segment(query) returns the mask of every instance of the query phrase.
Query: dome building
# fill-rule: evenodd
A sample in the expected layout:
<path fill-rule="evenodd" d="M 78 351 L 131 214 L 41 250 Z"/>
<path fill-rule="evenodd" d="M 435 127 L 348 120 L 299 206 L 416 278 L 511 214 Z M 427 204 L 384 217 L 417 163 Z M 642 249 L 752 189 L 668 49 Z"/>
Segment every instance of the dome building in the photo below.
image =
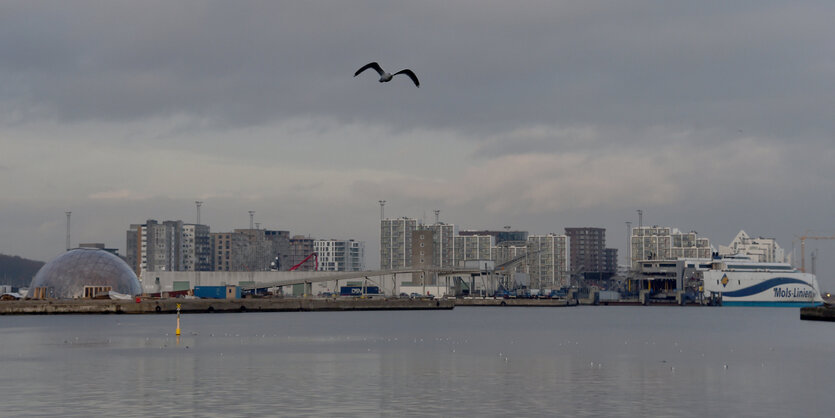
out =
<path fill-rule="evenodd" d="M 134 296 L 142 293 L 140 282 L 135 274 L 125 261 L 110 252 L 101 249 L 91 248 L 76 248 L 62 254 L 43 266 L 34 277 L 30 285 L 29 297 L 37 299 L 50 298 L 64 299 L 92 297 L 111 291 Z"/>

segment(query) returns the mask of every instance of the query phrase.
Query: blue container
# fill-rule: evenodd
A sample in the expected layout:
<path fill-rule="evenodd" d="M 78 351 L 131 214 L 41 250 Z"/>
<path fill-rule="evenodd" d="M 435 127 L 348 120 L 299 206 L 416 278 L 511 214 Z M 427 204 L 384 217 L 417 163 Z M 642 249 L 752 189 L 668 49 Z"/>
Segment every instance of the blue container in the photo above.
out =
<path fill-rule="evenodd" d="M 365 286 L 365 293 L 363 293 L 363 286 L 342 286 L 340 289 L 340 296 L 362 296 L 363 294 L 370 295 L 375 295 L 379 294 L 379 287 L 375 286 Z"/>
<path fill-rule="evenodd" d="M 222 299 L 226 299 L 226 286 L 194 286 L 194 296 L 201 298 Z"/>

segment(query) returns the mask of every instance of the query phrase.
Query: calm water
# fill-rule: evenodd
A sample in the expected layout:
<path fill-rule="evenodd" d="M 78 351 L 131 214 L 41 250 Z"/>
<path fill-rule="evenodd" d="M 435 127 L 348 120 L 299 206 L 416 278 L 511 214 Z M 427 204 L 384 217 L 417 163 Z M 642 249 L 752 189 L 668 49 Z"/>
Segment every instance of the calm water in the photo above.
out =
<path fill-rule="evenodd" d="M 182 315 L 182 339 L 175 340 L 175 315 L 115 316 L 0 316 L 0 416 L 148 416 L 305 416 L 500 415 L 645 416 L 830 416 L 835 378 L 835 324 L 800 321 L 798 308 L 577 307 L 573 308 L 457 308 L 451 311 L 204 314 Z"/>

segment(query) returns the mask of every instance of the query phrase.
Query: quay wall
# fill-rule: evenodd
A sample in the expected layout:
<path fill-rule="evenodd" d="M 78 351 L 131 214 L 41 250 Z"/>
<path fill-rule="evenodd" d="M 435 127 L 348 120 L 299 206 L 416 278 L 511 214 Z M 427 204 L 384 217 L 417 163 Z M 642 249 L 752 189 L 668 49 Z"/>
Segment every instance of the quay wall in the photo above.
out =
<path fill-rule="evenodd" d="M 823 305 L 825 306 L 811 307 L 805 307 L 800 309 L 800 319 L 805 320 L 826 321 L 835 322 L 835 306 L 831 305 Z"/>
<path fill-rule="evenodd" d="M 533 299 L 521 298 L 517 299 L 485 298 L 464 298 L 455 300 L 455 306 L 508 306 L 531 307 L 550 307 L 573 306 L 577 306 L 577 301 L 573 299 Z"/>
<path fill-rule="evenodd" d="M 330 311 L 375 310 L 391 310 L 452 309 L 455 305 L 453 300 L 361 298 L 275 298 L 213 299 L 170 299 L 148 299 L 138 302 L 131 300 L 25 300 L 0 302 L 0 315 L 31 314 L 137 314 L 176 313 L 178 303 L 182 313 L 236 312 Z"/>

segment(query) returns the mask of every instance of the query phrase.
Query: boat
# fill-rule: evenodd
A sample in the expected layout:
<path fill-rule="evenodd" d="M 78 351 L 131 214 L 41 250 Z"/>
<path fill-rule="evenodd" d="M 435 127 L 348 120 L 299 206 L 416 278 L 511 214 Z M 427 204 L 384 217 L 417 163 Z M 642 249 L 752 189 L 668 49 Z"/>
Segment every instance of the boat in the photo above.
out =
<path fill-rule="evenodd" d="M 754 261 L 746 256 L 736 255 L 713 259 L 710 268 L 703 272 L 704 293 L 705 297 L 719 298 L 722 304 L 728 306 L 766 306 L 799 307 L 819 306 L 823 304 L 816 276 L 799 270 L 787 263 L 771 263 Z"/>

